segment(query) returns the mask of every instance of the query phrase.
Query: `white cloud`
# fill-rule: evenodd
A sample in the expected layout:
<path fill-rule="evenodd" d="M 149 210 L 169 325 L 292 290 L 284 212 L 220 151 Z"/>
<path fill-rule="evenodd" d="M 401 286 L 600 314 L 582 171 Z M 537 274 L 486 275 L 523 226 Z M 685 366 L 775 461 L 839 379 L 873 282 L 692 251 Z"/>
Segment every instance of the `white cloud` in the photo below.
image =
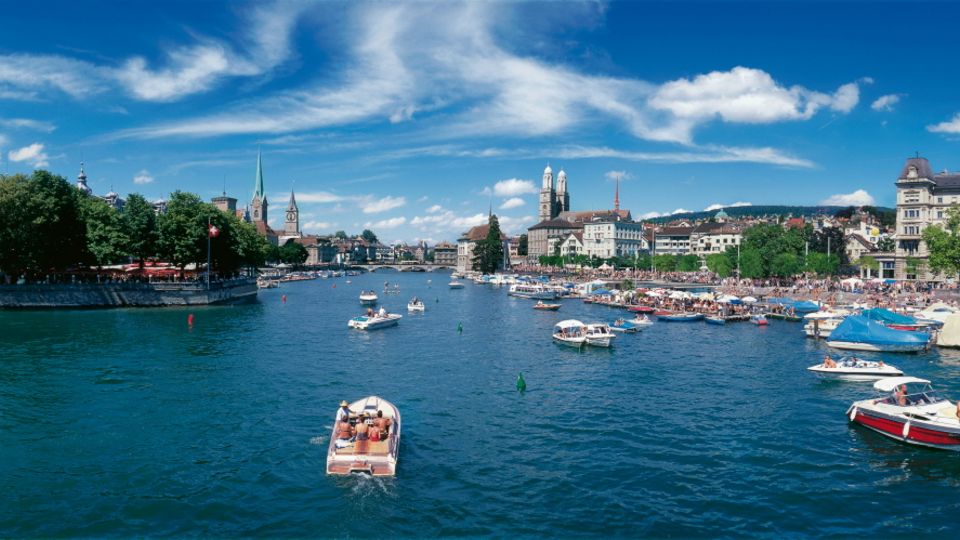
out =
<path fill-rule="evenodd" d="M 621 180 L 628 180 L 632 178 L 631 174 L 625 171 L 611 170 L 604 173 L 605 178 L 609 180 L 617 180 L 618 178 Z"/>
<path fill-rule="evenodd" d="M 324 191 L 316 191 L 312 192 L 296 192 L 295 196 L 298 203 L 329 203 L 342 201 L 347 199 L 345 197 L 332 193 Z M 274 194 L 273 196 L 274 200 L 283 200 L 290 196 L 287 194 Z"/>
<path fill-rule="evenodd" d="M 530 223 L 531 225 L 533 221 L 533 216 L 525 216 L 517 218 L 508 216 L 498 216 L 498 220 L 502 230 L 505 234 L 514 235 L 525 231 Z M 486 219 L 483 223 L 487 223 Z"/>
<path fill-rule="evenodd" d="M 380 229 L 392 229 L 404 225 L 408 220 L 404 217 L 396 217 L 373 222 L 366 222 L 363 227 L 375 230 Z"/>
<path fill-rule="evenodd" d="M 682 208 L 677 208 L 670 213 L 671 215 L 678 214 L 686 213 L 690 213 L 692 211 Z"/>
<path fill-rule="evenodd" d="M 535 185 L 532 181 L 514 178 L 498 181 L 493 187 L 493 194 L 498 197 L 515 197 L 520 195 L 537 193 Z"/>
<path fill-rule="evenodd" d="M 645 220 L 647 219 L 651 219 L 655 218 L 662 217 L 666 215 L 659 212 L 653 211 L 652 211 L 641 215 L 640 218 Z"/>
<path fill-rule="evenodd" d="M 13 162 L 29 162 L 35 167 L 42 167 L 50 165 L 48 161 L 49 157 L 44 151 L 44 145 L 40 143 L 34 143 L 30 145 L 16 150 L 9 151 L 8 155 L 8 159 Z"/>
<path fill-rule="evenodd" d="M 401 207 L 405 205 L 406 201 L 405 197 L 400 197 L 386 196 L 379 199 L 366 201 L 361 206 L 363 213 L 367 214 L 378 213 Z"/>
<path fill-rule="evenodd" d="M 888 94 L 880 97 L 873 101 L 871 105 L 872 110 L 880 112 L 889 112 L 893 111 L 895 106 L 899 103 L 901 96 L 900 94 Z"/>
<path fill-rule="evenodd" d="M 336 227 L 336 223 L 317 221 L 307 221 L 300 226 L 304 231 L 319 232 L 324 232 L 332 230 Z"/>
<path fill-rule="evenodd" d="M 792 167 L 810 168 L 815 166 L 811 161 L 789 155 L 769 147 L 731 147 L 711 145 L 693 147 L 696 151 L 658 152 L 640 152 L 619 150 L 606 147 L 578 146 L 567 146 L 552 150 L 550 154 L 569 159 L 613 158 L 644 162 L 674 163 L 760 163 Z"/>
<path fill-rule="evenodd" d="M 133 182 L 139 185 L 148 184 L 154 182 L 154 177 L 150 175 L 146 169 L 141 169 L 133 178 Z"/>
<path fill-rule="evenodd" d="M 953 134 L 960 133 L 960 113 L 957 113 L 951 120 L 945 121 L 935 125 L 926 126 L 928 131 L 938 133 L 948 133 Z"/>
<path fill-rule="evenodd" d="M 436 204 L 426 209 L 426 213 L 432 214 L 437 213 L 443 210 L 443 209 L 442 205 Z"/>
<path fill-rule="evenodd" d="M 748 202 L 742 202 L 742 201 L 729 204 L 714 203 L 708 206 L 704 209 L 705 212 L 709 212 L 723 208 L 742 207 L 752 206 L 752 203 Z"/>
<path fill-rule="evenodd" d="M 875 202 L 874 198 L 866 191 L 861 188 L 851 193 L 845 194 L 835 194 L 821 201 L 820 204 L 826 206 L 856 206 L 873 205 Z"/>
<path fill-rule="evenodd" d="M 51 90 L 64 93 L 74 98 L 84 98 L 105 91 L 108 86 L 102 81 L 100 68 L 90 63 L 52 55 L 10 54 L 12 55 L 0 55 L 0 97 L 31 101 L 39 99 L 41 93 Z"/>
<path fill-rule="evenodd" d="M 499 207 L 499 209 L 510 209 L 519 207 L 524 205 L 525 203 L 523 199 L 519 197 L 512 197 L 503 202 Z"/>
<path fill-rule="evenodd" d="M 48 133 L 52 132 L 56 129 L 55 125 L 49 122 L 20 118 L 0 118 L 0 127 L 11 129 L 26 129 Z"/>

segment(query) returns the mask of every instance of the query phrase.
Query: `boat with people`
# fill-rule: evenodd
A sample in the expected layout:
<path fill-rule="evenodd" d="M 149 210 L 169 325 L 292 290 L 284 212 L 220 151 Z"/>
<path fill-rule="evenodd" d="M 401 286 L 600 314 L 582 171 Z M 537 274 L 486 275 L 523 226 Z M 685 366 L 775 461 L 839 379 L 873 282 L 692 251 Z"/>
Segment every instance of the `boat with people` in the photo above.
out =
<path fill-rule="evenodd" d="M 550 304 L 546 303 L 539 301 L 533 305 L 533 309 L 545 311 L 555 311 L 560 310 L 561 304 Z"/>
<path fill-rule="evenodd" d="M 767 319 L 764 314 L 754 314 L 756 315 L 751 315 L 750 320 L 751 323 L 758 326 L 767 326 L 769 323 Z"/>
<path fill-rule="evenodd" d="M 839 349 L 866 351 L 889 352 L 918 352 L 930 347 L 931 335 L 925 332 L 917 332 L 891 329 L 879 323 L 860 315 L 847 316 L 843 321 L 831 334 L 827 341 L 827 345 Z"/>
<path fill-rule="evenodd" d="M 638 314 L 629 322 L 636 326 L 648 326 L 653 325 L 653 321 L 648 315 L 644 314 Z"/>
<path fill-rule="evenodd" d="M 589 323 L 585 325 L 585 336 L 586 344 L 592 346 L 608 348 L 612 346 L 613 339 L 617 337 L 606 323 Z"/>
<path fill-rule="evenodd" d="M 929 380 L 912 377 L 890 377 L 876 381 L 873 386 L 877 393 L 875 397 L 854 402 L 847 410 L 849 420 L 890 438 L 910 444 L 957 451 L 960 447 L 960 418 L 958 414 L 958 405 L 941 396 L 932 386 Z"/>
<path fill-rule="evenodd" d="M 570 346 L 581 347 L 586 343 L 585 326 L 581 321 L 572 319 L 558 322 L 554 327 L 553 336 L 554 341 L 560 344 Z"/>
<path fill-rule="evenodd" d="M 541 284 L 521 283 L 515 283 L 509 286 L 508 295 L 521 298 L 544 300 L 554 300 L 558 297 L 554 289 L 546 287 Z"/>
<path fill-rule="evenodd" d="M 407 305 L 408 312 L 425 312 L 425 305 L 423 301 L 417 297 L 413 297 Z"/>
<path fill-rule="evenodd" d="M 623 333 L 638 333 L 643 326 L 634 324 L 630 321 L 623 318 L 618 318 L 608 326 L 611 331 Z"/>
<path fill-rule="evenodd" d="M 713 315 L 709 316 L 705 316 L 704 320 L 708 324 L 718 325 L 722 325 L 726 324 L 726 320 L 724 317 L 717 315 Z"/>
<path fill-rule="evenodd" d="M 354 473 L 368 474 L 372 476 L 395 476 L 401 432 L 401 416 L 397 407 L 388 401 L 378 396 L 370 396 L 350 403 L 343 401 L 335 416 L 333 430 L 328 449 L 326 468 L 327 474 L 338 475 L 348 475 Z"/>
<path fill-rule="evenodd" d="M 659 320 L 670 322 L 689 322 L 698 321 L 704 319 L 704 315 L 702 313 L 690 312 L 657 312 L 656 314 Z"/>
<path fill-rule="evenodd" d="M 462 289 L 466 286 L 463 283 L 455 279 L 448 283 L 449 288 L 452 289 Z"/>
<path fill-rule="evenodd" d="M 839 379 L 853 381 L 870 381 L 890 377 L 902 376 L 903 372 L 899 369 L 882 361 L 869 361 L 854 357 L 850 357 L 833 360 L 828 354 L 822 363 L 807 368 L 807 370 L 823 378 Z"/>
<path fill-rule="evenodd" d="M 402 317 L 401 315 L 388 313 L 382 306 L 378 312 L 374 312 L 373 309 L 368 309 L 365 315 L 358 316 L 353 318 L 348 321 L 348 327 L 360 330 L 374 330 L 397 325 Z"/>
<path fill-rule="evenodd" d="M 804 316 L 804 321 L 808 321 L 804 324 L 803 331 L 807 337 L 820 338 L 828 338 L 834 329 L 836 329 L 848 314 L 831 311 L 819 311 Z"/>
<path fill-rule="evenodd" d="M 359 298 L 361 304 L 373 304 L 377 303 L 378 299 L 377 295 L 374 291 L 370 290 L 371 291 L 361 291 Z"/>

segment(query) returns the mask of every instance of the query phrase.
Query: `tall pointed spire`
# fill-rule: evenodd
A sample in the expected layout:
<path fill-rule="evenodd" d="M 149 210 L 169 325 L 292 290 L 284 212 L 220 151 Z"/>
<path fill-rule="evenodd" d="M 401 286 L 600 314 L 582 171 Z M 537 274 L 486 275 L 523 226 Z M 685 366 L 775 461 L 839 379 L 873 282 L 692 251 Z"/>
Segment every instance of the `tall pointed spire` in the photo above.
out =
<path fill-rule="evenodd" d="M 262 169 L 262 165 L 261 152 L 258 147 L 258 153 L 256 171 L 255 190 L 254 194 L 254 198 L 264 198 L 264 191 Z"/>
<path fill-rule="evenodd" d="M 290 200 L 289 199 L 288 209 L 297 209 L 297 205 L 295 199 L 294 191 L 295 190 L 291 189 Z"/>
<path fill-rule="evenodd" d="M 620 208 L 619 193 L 619 187 L 620 175 L 618 174 L 616 178 L 616 184 L 615 199 L 614 203 L 615 211 L 619 212 Z"/>

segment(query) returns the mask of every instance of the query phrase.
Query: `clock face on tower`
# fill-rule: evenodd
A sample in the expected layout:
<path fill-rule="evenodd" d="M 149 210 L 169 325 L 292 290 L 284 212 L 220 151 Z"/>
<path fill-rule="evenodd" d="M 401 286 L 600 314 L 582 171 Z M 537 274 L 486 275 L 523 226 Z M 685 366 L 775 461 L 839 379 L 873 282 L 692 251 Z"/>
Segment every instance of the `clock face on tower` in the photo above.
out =
<path fill-rule="evenodd" d="M 295 213 L 293 212 L 288 212 L 286 216 L 288 222 L 289 221 L 294 221 L 296 217 Z"/>

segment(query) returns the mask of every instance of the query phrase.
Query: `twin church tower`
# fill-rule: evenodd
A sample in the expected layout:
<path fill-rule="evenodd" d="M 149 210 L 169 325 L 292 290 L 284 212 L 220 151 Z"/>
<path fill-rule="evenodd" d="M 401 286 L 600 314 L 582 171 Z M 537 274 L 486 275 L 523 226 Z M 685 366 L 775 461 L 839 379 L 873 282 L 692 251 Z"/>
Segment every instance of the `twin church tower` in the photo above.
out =
<path fill-rule="evenodd" d="M 567 176 L 564 170 L 560 170 L 557 177 L 557 185 L 554 189 L 553 174 L 551 167 L 548 164 L 544 171 L 542 185 L 540 195 L 539 222 L 547 221 L 558 217 L 561 212 L 566 212 L 570 210 L 570 201 L 569 194 L 567 190 Z"/>

